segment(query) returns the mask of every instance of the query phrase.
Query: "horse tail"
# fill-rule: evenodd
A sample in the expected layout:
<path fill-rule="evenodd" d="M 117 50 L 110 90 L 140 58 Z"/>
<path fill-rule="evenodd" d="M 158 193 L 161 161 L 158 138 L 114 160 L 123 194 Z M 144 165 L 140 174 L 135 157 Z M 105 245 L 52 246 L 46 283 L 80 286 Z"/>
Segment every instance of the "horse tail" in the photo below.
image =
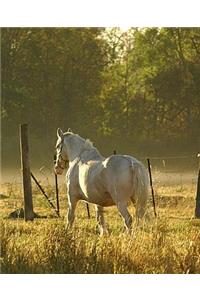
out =
<path fill-rule="evenodd" d="M 146 206 L 148 198 L 149 190 L 149 183 L 148 174 L 146 169 L 143 164 L 139 162 L 135 163 L 132 162 L 133 182 L 133 197 L 135 201 L 136 199 L 136 217 L 137 219 L 142 218 L 146 210 Z"/>

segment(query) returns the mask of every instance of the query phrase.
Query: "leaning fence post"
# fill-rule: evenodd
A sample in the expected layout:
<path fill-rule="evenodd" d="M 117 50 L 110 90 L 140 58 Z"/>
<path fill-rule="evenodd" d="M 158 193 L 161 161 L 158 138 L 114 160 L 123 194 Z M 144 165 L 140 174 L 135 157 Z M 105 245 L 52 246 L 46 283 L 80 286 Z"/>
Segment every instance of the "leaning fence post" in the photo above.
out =
<path fill-rule="evenodd" d="M 197 187 L 196 202 L 195 213 L 195 217 L 200 219 L 200 163 L 199 165 L 199 169 L 198 176 Z M 197 156 L 200 160 L 200 152 Z"/>
<path fill-rule="evenodd" d="M 21 124 L 20 127 L 20 142 L 21 160 L 21 164 L 23 176 L 23 183 L 24 203 L 24 217 L 25 221 L 32 220 L 34 219 L 33 205 L 32 198 L 31 174 L 30 171 L 29 155 L 28 138 L 28 125 L 26 124 Z"/>
<path fill-rule="evenodd" d="M 47 200 L 50 205 L 55 211 L 59 218 L 59 214 L 52 202 L 51 202 L 49 198 L 40 184 L 37 180 L 35 176 L 31 173 L 31 176 L 34 181 L 44 196 Z"/>

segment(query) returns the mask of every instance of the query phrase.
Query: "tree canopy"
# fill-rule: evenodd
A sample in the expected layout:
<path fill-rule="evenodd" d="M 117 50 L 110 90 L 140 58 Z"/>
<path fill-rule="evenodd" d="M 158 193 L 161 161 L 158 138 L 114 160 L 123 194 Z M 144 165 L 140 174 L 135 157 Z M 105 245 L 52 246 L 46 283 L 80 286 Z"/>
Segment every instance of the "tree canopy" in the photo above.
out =
<path fill-rule="evenodd" d="M 131 28 L 124 33 L 118 28 L 1 28 L 1 35 L 2 103 L 1 108 L 2 130 L 3 162 L 16 161 L 19 145 L 18 138 L 19 124 L 25 122 L 29 123 L 32 156 L 39 161 L 50 161 L 55 143 L 57 126 L 65 129 L 69 127 L 74 131 L 93 140 L 104 155 L 111 154 L 115 147 L 120 152 L 141 156 L 152 154 L 162 154 L 193 153 L 199 151 L 200 133 L 200 28 Z"/>

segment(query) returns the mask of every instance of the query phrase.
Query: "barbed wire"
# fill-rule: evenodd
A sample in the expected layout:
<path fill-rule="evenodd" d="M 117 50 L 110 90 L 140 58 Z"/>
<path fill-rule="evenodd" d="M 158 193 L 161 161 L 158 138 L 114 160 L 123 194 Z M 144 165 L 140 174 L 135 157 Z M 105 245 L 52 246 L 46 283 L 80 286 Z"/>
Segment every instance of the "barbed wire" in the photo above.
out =
<path fill-rule="evenodd" d="M 191 155 L 177 156 L 171 156 L 151 157 L 152 156 L 145 157 L 141 157 L 139 158 L 144 160 L 148 158 L 150 159 L 157 160 L 173 159 L 179 159 L 194 158 L 198 159 L 200 158 L 200 154 L 195 154 Z"/>

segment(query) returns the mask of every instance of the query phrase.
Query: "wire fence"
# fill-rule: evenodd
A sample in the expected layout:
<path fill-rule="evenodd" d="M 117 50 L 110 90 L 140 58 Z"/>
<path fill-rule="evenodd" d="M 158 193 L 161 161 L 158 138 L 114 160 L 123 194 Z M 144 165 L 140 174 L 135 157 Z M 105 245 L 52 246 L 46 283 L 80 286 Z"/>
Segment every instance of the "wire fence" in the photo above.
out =
<path fill-rule="evenodd" d="M 159 169 L 163 171 L 172 171 L 172 172 L 177 170 L 186 171 L 194 169 L 198 169 L 199 163 L 199 158 L 197 154 L 192 154 L 194 155 L 174 156 L 166 156 L 156 157 L 152 156 L 148 157 L 153 165 L 151 166 Z M 147 160 L 147 157 L 141 157 L 140 160 L 144 162 Z"/>
<path fill-rule="evenodd" d="M 200 164 L 200 158 L 196 153 L 191 155 L 177 156 L 160 156 L 138 157 L 138 159 L 148 168 L 147 162 L 147 158 L 149 158 L 151 164 L 152 174 L 154 184 L 163 182 L 165 184 L 168 182 L 169 185 L 179 184 L 189 183 L 193 183 L 196 179 L 198 172 Z M 50 166 L 41 166 L 41 168 L 35 169 L 31 170 L 42 183 L 49 186 L 53 184 L 54 180 L 53 164 Z M 20 169 L 7 173 L 3 172 L 2 180 L 2 184 L 6 183 L 10 183 L 21 184 L 21 170 Z M 65 176 L 61 176 L 59 179 L 59 184 L 65 183 Z M 114 154 L 118 153 L 114 149 Z"/>
<path fill-rule="evenodd" d="M 173 204 L 186 199 L 194 200 L 196 194 L 199 165 L 200 158 L 195 154 L 191 155 L 175 156 L 155 156 L 149 157 L 151 165 L 153 186 L 155 191 L 156 205 L 163 205 L 169 202 Z M 48 192 L 48 196 L 54 199 L 55 198 L 54 175 L 52 164 L 51 166 L 43 166 L 36 170 L 32 170 L 35 175 L 42 185 Z M 4 184 L 8 183 L 8 196 L 15 195 L 17 186 L 21 189 L 21 170 L 16 170 L 12 175 L 7 177 Z M 66 189 L 65 174 L 58 179 L 59 191 L 61 195 L 61 200 L 66 200 Z M 145 157 L 138 158 L 147 168 L 147 158 Z M 33 182 L 33 193 L 40 193 Z M 23 198 L 20 191 L 19 198 Z"/>

